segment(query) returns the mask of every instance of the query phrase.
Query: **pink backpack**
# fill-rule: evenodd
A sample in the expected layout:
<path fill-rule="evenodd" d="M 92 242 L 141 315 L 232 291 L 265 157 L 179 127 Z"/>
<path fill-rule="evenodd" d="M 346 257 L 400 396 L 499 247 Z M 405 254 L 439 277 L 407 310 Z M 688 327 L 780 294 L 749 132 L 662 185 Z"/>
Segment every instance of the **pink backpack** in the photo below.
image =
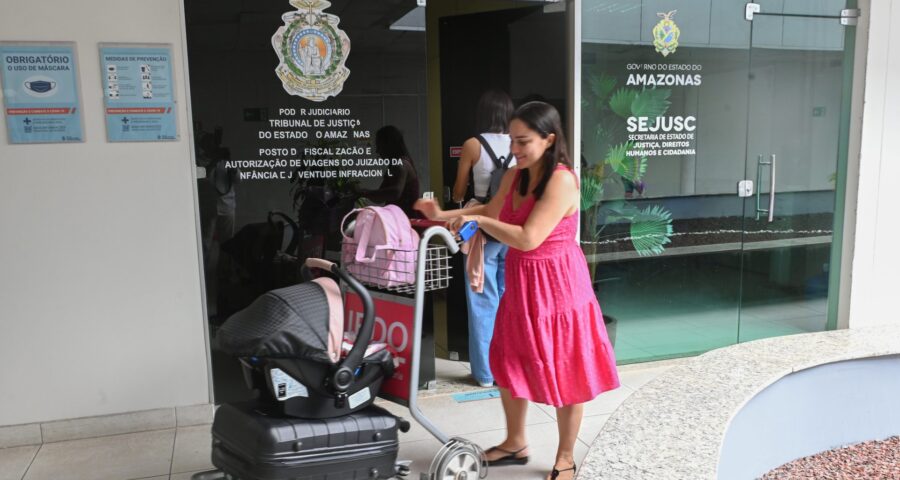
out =
<path fill-rule="evenodd" d="M 392 287 L 414 283 L 416 279 L 416 262 L 420 237 L 412 227 L 406 214 L 398 207 L 392 204 L 382 207 L 372 206 L 353 210 L 344 217 L 341 227 L 343 237 L 342 250 L 342 267 L 362 282 L 384 287 Z M 352 235 L 348 236 L 345 230 L 345 222 L 353 213 L 358 213 Z"/>

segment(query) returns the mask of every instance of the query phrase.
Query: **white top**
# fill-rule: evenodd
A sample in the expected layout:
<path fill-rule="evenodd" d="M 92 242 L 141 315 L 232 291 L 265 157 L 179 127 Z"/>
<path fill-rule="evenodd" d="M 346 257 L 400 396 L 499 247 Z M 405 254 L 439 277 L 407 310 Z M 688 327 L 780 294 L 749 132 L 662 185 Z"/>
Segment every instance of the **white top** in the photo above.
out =
<path fill-rule="evenodd" d="M 496 168 L 488 153 L 482 144 L 478 161 L 474 164 L 473 169 L 474 195 L 477 197 L 483 197 L 487 194 L 490 182 L 491 172 Z M 482 133 L 482 135 L 493 150 L 499 161 L 503 164 L 510 155 L 510 138 L 508 134 L 494 133 Z M 510 168 L 516 164 L 515 158 L 509 164 Z"/>

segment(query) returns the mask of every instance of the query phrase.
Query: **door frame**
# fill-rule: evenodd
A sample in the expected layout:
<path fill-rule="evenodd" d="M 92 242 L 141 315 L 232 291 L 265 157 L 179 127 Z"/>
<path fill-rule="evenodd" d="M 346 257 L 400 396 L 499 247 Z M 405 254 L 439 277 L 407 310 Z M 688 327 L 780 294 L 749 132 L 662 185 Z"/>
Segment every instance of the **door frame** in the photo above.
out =
<path fill-rule="evenodd" d="M 840 261 L 832 263 L 839 266 L 840 270 L 836 278 L 829 278 L 829 289 L 833 282 L 837 284 L 835 329 L 848 329 L 850 325 L 850 316 L 853 263 L 856 239 L 857 208 L 859 203 L 859 177 L 860 157 L 862 146 L 862 135 L 864 100 L 866 80 L 866 68 L 870 26 L 871 0 L 848 0 L 847 5 L 860 10 L 860 14 L 856 28 L 856 35 L 852 38 L 853 59 L 851 71 L 844 73 L 852 78 L 851 92 L 849 96 L 850 107 L 849 124 L 842 142 L 846 142 L 846 160 L 842 168 L 839 163 L 838 180 L 845 174 L 843 201 L 841 207 L 843 224 L 840 230 L 841 242 L 839 249 L 834 247 L 831 254 L 840 253 Z"/>

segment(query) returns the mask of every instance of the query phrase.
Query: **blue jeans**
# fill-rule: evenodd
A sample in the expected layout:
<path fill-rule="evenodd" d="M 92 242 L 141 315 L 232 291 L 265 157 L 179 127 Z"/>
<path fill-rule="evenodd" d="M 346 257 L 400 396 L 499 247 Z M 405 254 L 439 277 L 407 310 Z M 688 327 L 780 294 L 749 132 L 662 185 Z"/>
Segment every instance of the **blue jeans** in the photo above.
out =
<path fill-rule="evenodd" d="M 505 286 L 505 260 L 508 249 L 506 245 L 496 241 L 487 241 L 484 250 L 484 284 L 482 293 L 473 292 L 469 286 L 469 278 L 466 271 L 466 294 L 468 310 L 469 342 L 469 355 L 472 373 L 476 381 L 480 383 L 492 383 L 494 379 L 490 370 L 489 357 L 489 349 L 493 333 L 495 320 L 500 299 L 503 294 Z"/>

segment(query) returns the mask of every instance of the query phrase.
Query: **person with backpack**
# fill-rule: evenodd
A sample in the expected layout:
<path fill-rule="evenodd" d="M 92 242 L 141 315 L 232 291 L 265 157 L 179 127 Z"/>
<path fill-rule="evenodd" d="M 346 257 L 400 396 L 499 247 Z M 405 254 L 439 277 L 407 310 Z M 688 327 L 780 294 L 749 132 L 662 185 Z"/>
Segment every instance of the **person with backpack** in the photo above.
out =
<path fill-rule="evenodd" d="M 476 110 L 476 127 L 479 134 L 469 139 L 464 143 L 453 190 L 453 201 L 462 204 L 471 180 L 474 197 L 479 203 L 486 204 L 497 191 L 504 173 L 516 162 L 510 151 L 510 139 L 508 133 L 508 122 L 514 110 L 513 101 L 504 91 L 490 90 L 480 96 Z M 500 299 L 504 291 L 504 265 L 508 247 L 492 238 L 486 238 L 483 244 L 483 265 L 480 271 L 482 280 L 480 292 L 466 287 L 469 334 L 469 355 L 472 374 L 476 382 L 483 387 L 491 387 L 494 381 L 489 362 L 489 350 L 493 334 L 494 322 Z M 471 285 L 470 272 L 466 268 L 466 285 Z M 473 239 L 473 243 L 481 240 Z"/>

